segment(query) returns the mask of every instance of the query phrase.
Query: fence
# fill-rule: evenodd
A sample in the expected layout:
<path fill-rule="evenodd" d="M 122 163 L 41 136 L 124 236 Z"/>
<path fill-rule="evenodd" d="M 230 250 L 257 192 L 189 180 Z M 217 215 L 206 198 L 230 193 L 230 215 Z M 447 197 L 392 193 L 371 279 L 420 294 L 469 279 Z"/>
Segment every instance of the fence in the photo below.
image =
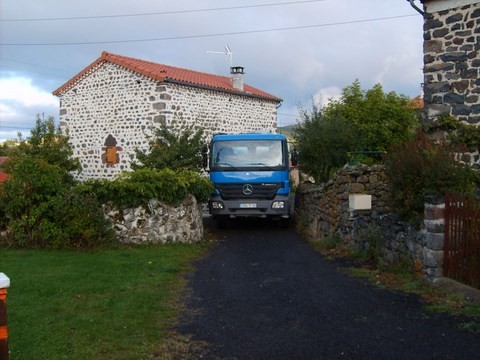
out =
<path fill-rule="evenodd" d="M 447 193 L 445 199 L 445 228 L 444 261 L 444 275 L 463 283 L 480 289 L 480 201 L 463 195 L 452 193 Z"/>

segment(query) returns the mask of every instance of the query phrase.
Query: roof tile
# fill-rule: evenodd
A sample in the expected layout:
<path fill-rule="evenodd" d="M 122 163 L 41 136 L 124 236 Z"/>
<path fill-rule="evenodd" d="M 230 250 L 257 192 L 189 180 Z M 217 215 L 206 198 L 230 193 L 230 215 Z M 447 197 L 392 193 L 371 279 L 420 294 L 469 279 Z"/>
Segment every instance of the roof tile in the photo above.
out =
<path fill-rule="evenodd" d="M 215 75 L 171 66 L 123 56 L 109 53 L 104 51 L 100 57 L 67 82 L 53 92 L 53 94 L 58 96 L 63 94 L 73 87 L 79 81 L 86 76 L 100 64 L 104 62 L 108 62 L 113 63 L 152 79 L 164 82 L 179 82 L 187 85 L 210 88 L 222 91 L 237 93 L 242 95 L 258 97 L 280 102 L 283 100 L 261 90 L 245 84 L 243 91 L 233 88 L 230 77 Z"/>

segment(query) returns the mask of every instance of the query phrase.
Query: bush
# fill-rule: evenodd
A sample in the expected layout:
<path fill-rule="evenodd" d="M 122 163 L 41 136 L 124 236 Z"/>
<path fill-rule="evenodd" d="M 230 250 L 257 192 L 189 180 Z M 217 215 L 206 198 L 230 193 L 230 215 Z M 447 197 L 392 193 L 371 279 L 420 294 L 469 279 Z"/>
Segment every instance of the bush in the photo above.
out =
<path fill-rule="evenodd" d="M 390 197 L 392 209 L 400 215 L 402 219 L 417 226 L 423 218 L 424 208 L 424 196 L 429 195 L 444 195 L 447 190 L 456 191 L 464 193 L 474 193 L 478 176 L 474 171 L 456 161 L 450 148 L 445 144 L 437 144 L 428 138 L 423 132 L 419 132 L 414 140 L 406 142 L 391 148 L 385 159 L 385 165 L 386 173 L 390 180 L 391 186 Z"/>
<path fill-rule="evenodd" d="M 313 106 L 312 112 L 302 111 L 302 115 L 303 121 L 295 128 L 295 138 L 300 159 L 301 170 L 314 178 L 316 182 L 323 182 L 328 180 L 333 173 L 348 162 L 348 153 L 356 149 L 357 141 L 357 134 L 354 127 L 341 119 L 334 118 L 329 120 L 325 118 L 321 109 Z"/>
<path fill-rule="evenodd" d="M 89 180 L 79 186 L 81 193 L 93 195 L 102 203 L 112 202 L 121 208 L 134 207 L 146 204 L 151 199 L 157 199 L 168 204 L 175 206 L 180 205 L 188 194 L 192 194 L 201 202 L 207 200 L 213 190 L 213 186 L 208 179 L 202 177 L 192 171 L 185 170 L 178 172 L 169 169 L 159 170 L 161 171 L 144 168 L 131 172 L 122 174 L 113 181 L 103 180 Z"/>
<path fill-rule="evenodd" d="M 162 125 L 160 129 L 155 130 L 154 138 L 149 142 L 149 151 L 136 150 L 136 158 L 141 164 L 132 164 L 132 168 L 135 170 L 146 168 L 160 170 L 169 168 L 175 171 L 189 170 L 202 173 L 202 154 L 205 144 L 202 139 L 203 133 L 203 129 L 198 129 L 194 132 L 191 128 L 181 127 L 176 131 L 167 127 L 166 125 Z M 171 127 L 175 127 L 173 123 Z"/>
<path fill-rule="evenodd" d="M 71 149 L 66 138 L 55 129 L 53 117 L 44 120 L 37 118 L 36 127 L 32 130 L 31 137 L 24 141 L 10 153 L 10 159 L 4 166 L 10 176 L 0 187 L 0 214 L 3 218 L 0 225 L 9 230 L 8 245 L 20 247 L 89 247 L 105 243 L 113 238 L 111 227 L 104 218 L 100 203 L 86 194 L 76 192 L 76 186 L 71 172 L 78 169 L 78 162 L 71 158 Z"/>
<path fill-rule="evenodd" d="M 72 192 L 72 188 L 66 180 L 65 170 L 57 165 L 48 164 L 45 160 L 33 157 L 18 157 L 12 167 L 11 176 L 0 186 L 0 208 L 5 214 L 10 234 L 10 244 L 19 247 L 50 247 L 91 246 L 102 243 L 112 238 L 107 224 L 101 212 L 101 206 L 87 197 Z"/>

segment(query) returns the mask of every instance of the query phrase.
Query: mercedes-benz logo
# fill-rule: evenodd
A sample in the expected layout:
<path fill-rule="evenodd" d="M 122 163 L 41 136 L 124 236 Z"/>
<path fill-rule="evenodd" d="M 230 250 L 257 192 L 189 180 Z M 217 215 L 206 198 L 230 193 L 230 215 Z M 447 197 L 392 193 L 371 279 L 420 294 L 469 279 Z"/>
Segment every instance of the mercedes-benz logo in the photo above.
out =
<path fill-rule="evenodd" d="M 252 194 L 253 192 L 253 186 L 250 184 L 245 184 L 242 189 L 244 195 L 248 196 Z"/>

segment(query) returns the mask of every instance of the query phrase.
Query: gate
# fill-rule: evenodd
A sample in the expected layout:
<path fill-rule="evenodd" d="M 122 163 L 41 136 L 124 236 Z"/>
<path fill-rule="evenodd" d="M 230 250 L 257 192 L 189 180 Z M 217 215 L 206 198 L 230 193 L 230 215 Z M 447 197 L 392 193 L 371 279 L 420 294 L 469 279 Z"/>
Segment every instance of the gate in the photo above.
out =
<path fill-rule="evenodd" d="M 445 198 L 445 235 L 444 258 L 444 275 L 463 283 L 480 289 L 480 201 L 466 196 L 454 193 L 448 192 Z"/>

